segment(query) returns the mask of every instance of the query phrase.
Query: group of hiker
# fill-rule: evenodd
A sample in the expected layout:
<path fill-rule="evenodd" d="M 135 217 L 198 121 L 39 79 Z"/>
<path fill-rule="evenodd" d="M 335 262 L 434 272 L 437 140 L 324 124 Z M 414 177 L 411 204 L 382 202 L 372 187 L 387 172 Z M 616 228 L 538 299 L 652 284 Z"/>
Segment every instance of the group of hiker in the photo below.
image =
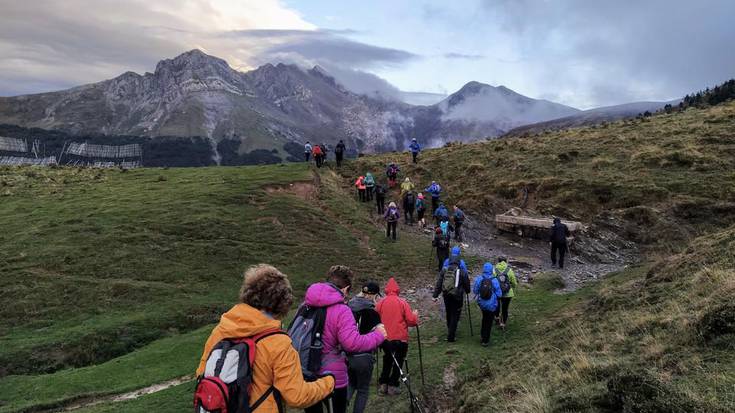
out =
<path fill-rule="evenodd" d="M 223 315 L 207 341 L 196 373 L 198 378 L 194 400 L 196 412 L 283 412 L 284 404 L 293 408 L 303 408 L 308 413 L 325 412 L 344 413 L 354 397 L 353 413 L 365 412 L 377 350 L 382 349 L 382 370 L 379 380 L 380 392 L 386 395 L 400 395 L 399 380 L 408 349 L 408 327 L 418 327 L 419 315 L 400 295 L 400 289 L 395 279 L 390 278 L 384 288 L 385 297 L 381 298 L 379 285 L 372 281 L 366 282 L 355 297 L 348 301 L 354 275 L 348 266 L 335 265 L 328 270 L 325 281 L 310 285 L 287 332 L 280 328 L 294 301 L 292 289 L 287 276 L 274 267 L 262 264 L 247 269 L 240 292 L 240 302 Z"/>
<path fill-rule="evenodd" d="M 304 143 L 304 160 L 308 163 L 312 157 L 317 168 L 321 168 L 327 160 L 328 147 L 325 143 L 312 145 L 309 140 Z M 346 151 L 346 147 L 343 140 L 340 140 L 334 148 L 336 166 L 341 167 Z M 408 148 L 412 155 L 413 163 L 417 163 L 418 155 L 422 149 L 416 138 L 414 138 L 409 145 Z M 391 187 L 395 184 L 395 177 L 392 182 Z M 394 178 L 399 171 L 399 169 L 395 171 Z"/>

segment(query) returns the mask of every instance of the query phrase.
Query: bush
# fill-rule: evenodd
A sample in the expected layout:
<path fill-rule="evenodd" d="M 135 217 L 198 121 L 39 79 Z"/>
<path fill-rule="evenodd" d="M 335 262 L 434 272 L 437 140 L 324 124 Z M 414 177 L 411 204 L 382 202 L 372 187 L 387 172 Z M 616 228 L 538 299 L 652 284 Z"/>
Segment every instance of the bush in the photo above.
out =
<path fill-rule="evenodd" d="M 698 332 L 705 343 L 735 349 L 735 303 L 727 302 L 718 305 L 708 310 L 700 319 L 697 326 Z"/>

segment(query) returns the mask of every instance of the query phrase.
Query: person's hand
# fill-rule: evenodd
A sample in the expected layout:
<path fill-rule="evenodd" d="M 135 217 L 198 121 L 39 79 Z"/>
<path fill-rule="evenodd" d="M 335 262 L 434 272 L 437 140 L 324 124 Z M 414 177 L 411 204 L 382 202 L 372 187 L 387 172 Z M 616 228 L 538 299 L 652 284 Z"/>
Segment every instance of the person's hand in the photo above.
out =
<path fill-rule="evenodd" d="M 379 332 L 383 335 L 384 338 L 387 338 L 387 333 L 384 325 L 381 323 L 376 326 L 375 330 Z"/>

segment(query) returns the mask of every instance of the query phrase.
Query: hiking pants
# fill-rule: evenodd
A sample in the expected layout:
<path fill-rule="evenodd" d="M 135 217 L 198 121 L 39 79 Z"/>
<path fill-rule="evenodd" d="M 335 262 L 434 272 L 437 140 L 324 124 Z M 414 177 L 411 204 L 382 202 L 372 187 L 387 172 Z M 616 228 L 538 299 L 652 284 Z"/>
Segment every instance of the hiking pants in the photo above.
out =
<path fill-rule="evenodd" d="M 454 229 L 455 239 L 458 241 L 462 241 L 461 228 L 463 223 L 461 222 L 455 222 Z"/>
<path fill-rule="evenodd" d="M 431 199 L 432 205 L 432 215 L 438 207 L 440 198 L 438 197 L 433 197 L 432 195 Z"/>
<path fill-rule="evenodd" d="M 464 295 L 460 298 L 456 298 L 453 296 L 444 294 L 443 298 L 445 303 L 447 323 L 448 332 L 447 339 L 450 342 L 455 341 L 457 327 L 460 320 Z"/>
<path fill-rule="evenodd" d="M 372 353 L 363 353 L 348 357 L 348 373 L 349 377 L 348 398 L 348 403 L 352 401 L 353 395 L 356 394 L 353 409 L 353 413 L 360 413 L 364 412 L 368 401 L 373 368 L 375 361 L 374 357 Z"/>
<path fill-rule="evenodd" d="M 489 343 L 490 341 L 491 332 L 494 321 L 497 314 L 497 309 L 494 311 L 487 311 L 482 308 L 481 335 L 481 343 Z"/>
<path fill-rule="evenodd" d="M 373 197 L 374 187 L 370 186 L 367 186 L 366 189 L 366 201 L 372 201 Z"/>
<path fill-rule="evenodd" d="M 366 200 L 366 190 L 364 189 L 358 189 L 358 193 L 359 201 L 361 202 L 365 202 Z"/>
<path fill-rule="evenodd" d="M 346 413 L 347 407 L 347 387 L 338 389 L 335 388 L 331 396 L 333 409 L 333 413 Z M 305 409 L 305 413 L 329 413 L 327 405 L 327 399 L 326 399 L 312 406 Z"/>
<path fill-rule="evenodd" d="M 395 387 L 399 387 L 400 370 L 393 359 L 392 353 L 394 354 L 397 361 L 403 369 L 403 364 L 407 354 L 408 348 L 408 343 L 398 340 L 386 341 L 382 344 L 383 354 L 383 367 L 379 381 L 380 384 L 384 384 Z"/>
<path fill-rule="evenodd" d="M 412 208 L 406 208 L 404 211 L 406 223 L 410 224 L 412 225 L 414 221 L 413 217 L 414 209 Z"/>
<path fill-rule="evenodd" d="M 385 211 L 385 197 L 376 195 L 376 199 L 377 209 L 378 213 L 382 215 Z"/>
<path fill-rule="evenodd" d="M 500 300 L 500 307 L 501 321 L 502 325 L 507 323 L 508 315 L 508 309 L 512 299 L 512 297 L 501 297 Z"/>
<path fill-rule="evenodd" d="M 386 233 L 386 237 L 391 237 L 391 231 L 392 233 L 392 238 L 395 242 L 396 238 L 397 221 L 388 221 L 387 224 Z"/>
<path fill-rule="evenodd" d="M 420 221 L 424 219 L 425 209 L 421 209 L 417 210 L 417 220 Z"/>
<path fill-rule="evenodd" d="M 339 168 L 341 166 L 343 158 L 343 153 L 335 153 L 336 164 Z"/>
<path fill-rule="evenodd" d="M 567 250 L 567 246 L 565 242 L 552 242 L 551 249 L 551 257 L 552 265 L 556 265 L 557 261 L 557 250 L 558 252 L 558 258 L 559 268 L 564 268 L 564 258 Z"/>
<path fill-rule="evenodd" d="M 441 271 L 444 261 L 449 258 L 449 251 L 448 249 L 444 250 L 437 248 L 437 252 L 438 266 L 437 271 Z"/>
<path fill-rule="evenodd" d="M 305 152 L 304 155 L 305 157 L 305 161 L 308 162 L 309 162 L 310 158 L 310 152 Z"/>
<path fill-rule="evenodd" d="M 415 163 L 416 165 L 417 161 L 418 152 L 412 152 L 412 157 L 414 165 Z"/>

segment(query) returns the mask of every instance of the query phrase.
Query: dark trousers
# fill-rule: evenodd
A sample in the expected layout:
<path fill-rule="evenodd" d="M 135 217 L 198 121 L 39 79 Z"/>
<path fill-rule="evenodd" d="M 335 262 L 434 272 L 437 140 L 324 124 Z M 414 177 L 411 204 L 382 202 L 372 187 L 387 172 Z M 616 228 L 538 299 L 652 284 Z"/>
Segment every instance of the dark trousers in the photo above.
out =
<path fill-rule="evenodd" d="M 343 153 L 335 153 L 336 164 L 339 168 L 341 166 L 343 159 Z"/>
<path fill-rule="evenodd" d="M 312 155 L 308 152 L 306 152 L 304 153 L 305 157 L 305 161 L 308 162 L 309 162 L 310 158 L 310 155 Z"/>
<path fill-rule="evenodd" d="M 462 241 L 461 228 L 463 223 L 461 222 L 455 222 L 454 229 L 454 235 L 456 240 L 458 241 Z"/>
<path fill-rule="evenodd" d="M 414 218 L 413 216 L 414 210 L 413 208 L 409 209 L 408 208 L 404 210 L 404 212 L 406 223 L 410 224 L 411 226 L 414 222 Z"/>
<path fill-rule="evenodd" d="M 461 315 L 461 312 L 463 304 L 463 299 L 448 295 L 443 296 L 446 311 L 447 325 L 448 331 L 447 340 L 451 342 L 455 341 L 456 336 L 456 332 Z"/>
<path fill-rule="evenodd" d="M 387 224 L 386 231 L 386 235 L 387 237 L 391 237 L 391 231 L 392 233 L 392 239 L 396 241 L 396 238 L 397 221 L 392 222 L 388 221 Z"/>
<path fill-rule="evenodd" d="M 413 162 L 414 164 L 418 162 L 417 161 L 418 152 L 412 152 L 412 156 Z"/>
<path fill-rule="evenodd" d="M 385 211 L 385 200 L 384 196 L 377 196 L 376 194 L 376 199 L 377 209 L 378 213 L 382 215 Z"/>
<path fill-rule="evenodd" d="M 559 268 L 564 268 L 564 258 L 567 251 L 567 247 L 566 243 L 560 242 L 552 242 L 551 249 L 551 257 L 552 265 L 556 265 L 557 261 L 557 251 L 558 253 L 558 258 Z"/>
<path fill-rule="evenodd" d="M 366 188 L 366 201 L 372 201 L 373 197 L 374 190 L 374 186 L 369 186 L 367 187 Z"/>
<path fill-rule="evenodd" d="M 385 384 L 389 386 L 398 387 L 399 385 L 400 371 L 393 358 L 392 354 L 394 354 L 398 364 L 402 366 L 407 354 L 408 348 L 408 343 L 396 340 L 386 341 L 382 344 L 383 353 L 383 367 L 379 381 L 380 384 Z"/>
<path fill-rule="evenodd" d="M 349 377 L 348 398 L 348 402 L 350 402 L 356 393 L 353 410 L 353 413 L 360 413 L 364 412 L 368 401 L 373 368 L 375 360 L 372 353 L 363 353 L 358 355 L 348 357 L 348 373 Z"/>
<path fill-rule="evenodd" d="M 444 262 L 448 257 L 449 259 L 449 250 L 441 250 L 437 249 L 437 253 L 438 265 L 437 271 L 441 271 Z"/>
<path fill-rule="evenodd" d="M 333 409 L 333 413 L 346 413 L 347 407 L 347 388 L 343 388 L 339 389 L 334 389 L 331 397 Z M 329 412 L 327 405 L 329 399 L 325 399 L 315 405 L 305 409 L 305 413 L 318 413 Z"/>
<path fill-rule="evenodd" d="M 366 190 L 364 189 L 358 189 L 358 193 L 359 201 L 361 202 L 365 202 L 366 200 Z"/>
<path fill-rule="evenodd" d="M 423 219 L 424 219 L 425 209 L 420 209 L 418 210 L 417 211 L 417 220 L 420 221 Z"/>
<path fill-rule="evenodd" d="M 431 199 L 432 205 L 432 215 L 438 207 L 440 199 L 439 197 L 433 197 L 433 195 Z"/>
<path fill-rule="evenodd" d="M 504 324 L 507 322 L 508 316 L 508 311 L 510 303 L 511 303 L 512 297 L 501 297 L 500 300 L 500 306 L 499 310 L 500 310 L 501 323 Z"/>
<path fill-rule="evenodd" d="M 313 158 L 315 158 L 315 161 L 317 168 L 321 168 L 323 162 L 322 157 L 321 155 L 317 155 Z"/>
<path fill-rule="evenodd" d="M 490 341 L 491 332 L 494 321 L 497 314 L 497 309 L 494 311 L 490 311 L 482 310 L 481 333 L 481 343 L 489 343 Z"/>

